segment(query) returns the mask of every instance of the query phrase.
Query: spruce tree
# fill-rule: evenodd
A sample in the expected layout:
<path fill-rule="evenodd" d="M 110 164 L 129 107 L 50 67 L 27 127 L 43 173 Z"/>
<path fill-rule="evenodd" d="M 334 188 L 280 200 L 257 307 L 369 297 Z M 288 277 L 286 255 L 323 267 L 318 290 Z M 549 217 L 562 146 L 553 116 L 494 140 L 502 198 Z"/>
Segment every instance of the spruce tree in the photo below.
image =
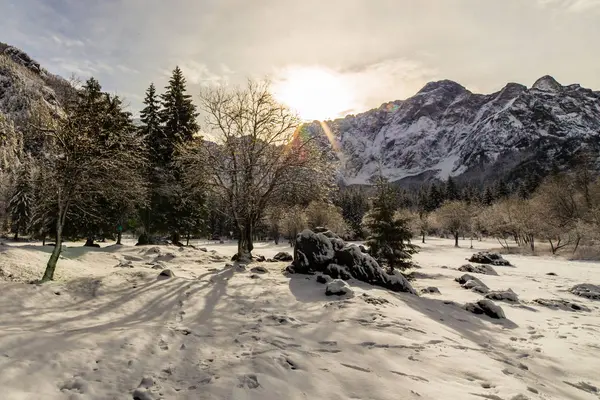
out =
<path fill-rule="evenodd" d="M 489 186 L 485 188 L 485 189 L 482 200 L 484 205 L 489 206 L 493 204 L 496 199 L 495 196 L 494 192 Z"/>
<path fill-rule="evenodd" d="M 499 179 L 496 183 L 494 187 L 494 197 L 497 199 L 504 199 L 510 196 L 510 191 L 506 182 L 504 179 Z"/>
<path fill-rule="evenodd" d="M 26 229 L 30 221 L 31 215 L 31 208 L 32 204 L 31 197 L 31 188 L 29 170 L 25 164 L 20 166 L 17 173 L 16 182 L 13 193 L 9 200 L 8 209 L 12 224 L 12 230 L 14 234 L 14 239 L 17 240 L 19 233 Z"/>
<path fill-rule="evenodd" d="M 184 189 L 180 171 L 173 163 L 177 146 L 184 143 L 191 144 L 194 140 L 194 135 L 200 130 L 196 120 L 198 115 L 196 107 L 193 103 L 190 95 L 186 94 L 186 81 L 180 68 L 176 67 L 170 79 L 165 93 L 161 95 L 162 107 L 159 114 L 162 125 L 163 140 L 159 149 L 161 165 L 156 166 L 156 170 L 162 170 L 161 194 L 158 200 L 159 208 L 156 213 L 160 220 L 162 229 L 170 232 L 173 243 L 180 244 L 180 236 L 182 232 L 188 234 L 198 230 L 203 222 L 202 213 L 198 210 L 202 207 L 203 197 L 200 193 L 195 193 L 190 197 L 189 193 Z"/>
<path fill-rule="evenodd" d="M 162 108 L 160 112 L 160 119 L 163 126 L 165 141 L 164 151 L 168 162 L 172 161 L 173 152 L 177 144 L 191 141 L 199 129 L 196 119 L 198 115 L 196 108 L 192 101 L 191 96 L 186 93 L 186 81 L 180 68 L 176 66 L 165 92 L 161 97 L 162 103 Z"/>
<path fill-rule="evenodd" d="M 427 211 L 431 212 L 437 209 L 441 206 L 444 201 L 444 197 L 440 189 L 434 182 L 429 188 L 428 195 L 428 209 Z"/>
<path fill-rule="evenodd" d="M 163 131 L 161 124 L 160 105 L 156 89 L 152 82 L 146 92 L 144 103 L 145 107 L 140 111 L 140 119 L 142 123 L 140 128 L 140 132 L 144 137 L 150 151 L 150 160 L 153 164 L 158 162 L 161 155 L 165 153 L 162 148 L 165 145 Z"/>
<path fill-rule="evenodd" d="M 460 198 L 460 193 L 457 185 L 453 178 L 449 175 L 447 182 L 446 180 L 445 193 L 445 199 L 449 201 L 453 201 L 461 199 Z"/>
<path fill-rule="evenodd" d="M 370 232 L 370 236 L 366 243 L 369 248 L 370 254 L 380 262 L 385 263 L 392 272 L 395 268 L 402 270 L 410 267 L 410 260 L 413 254 L 418 251 L 418 247 L 410 243 L 412 237 L 412 233 L 409 227 L 409 221 L 404 218 L 398 218 L 394 215 L 396 210 L 395 203 L 395 194 L 393 189 L 389 183 L 385 178 L 381 177 L 377 180 L 376 187 L 376 194 L 373 200 L 373 205 L 369 222 L 366 224 Z"/>

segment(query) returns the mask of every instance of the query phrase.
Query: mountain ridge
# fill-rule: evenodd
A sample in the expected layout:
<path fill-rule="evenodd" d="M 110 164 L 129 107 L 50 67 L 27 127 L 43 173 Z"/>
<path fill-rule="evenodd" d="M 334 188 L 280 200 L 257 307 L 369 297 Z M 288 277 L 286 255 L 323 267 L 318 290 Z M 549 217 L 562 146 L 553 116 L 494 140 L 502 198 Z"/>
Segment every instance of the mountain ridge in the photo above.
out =
<path fill-rule="evenodd" d="M 540 78 L 530 87 L 516 83 L 508 83 L 499 91 L 489 94 L 474 94 L 459 83 L 443 80 L 428 83 L 412 97 L 381 104 L 379 108 L 326 122 L 337 142 L 342 180 L 347 184 L 366 184 L 379 169 L 393 181 L 443 179 L 452 176 L 481 183 L 490 179 L 497 179 L 500 175 L 511 176 L 520 165 L 528 165 L 542 175 L 555 166 L 552 162 L 558 160 L 559 167 L 565 167 L 573 156 L 580 151 L 590 151 L 597 156 L 600 133 L 600 93 L 582 87 L 578 84 L 563 86 L 548 74 Z M 309 132 L 321 139 L 323 133 L 321 123 L 314 122 L 307 125 Z M 324 147 L 332 149 L 322 138 Z"/>

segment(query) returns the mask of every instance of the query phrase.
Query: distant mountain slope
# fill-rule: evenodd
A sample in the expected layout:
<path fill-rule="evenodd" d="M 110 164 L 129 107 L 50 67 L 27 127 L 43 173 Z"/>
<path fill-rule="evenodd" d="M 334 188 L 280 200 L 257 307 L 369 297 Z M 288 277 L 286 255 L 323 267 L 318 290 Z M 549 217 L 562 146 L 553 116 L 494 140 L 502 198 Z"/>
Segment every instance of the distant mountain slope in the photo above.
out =
<path fill-rule="evenodd" d="M 69 91 L 73 90 L 66 80 L 58 76 L 51 74 L 41 67 L 39 63 L 34 60 L 24 52 L 16 48 L 0 42 L 0 114 L 13 120 L 17 125 L 24 124 L 27 118 L 37 106 L 43 110 L 55 115 L 61 113 L 61 98 Z"/>
<path fill-rule="evenodd" d="M 569 163 L 575 153 L 583 149 L 588 149 L 597 154 L 600 144 L 600 93 L 576 85 L 562 86 L 553 77 L 545 76 L 535 82 L 531 88 L 511 82 L 497 93 L 486 95 L 472 93 L 456 82 L 446 80 L 429 83 L 414 96 L 406 100 L 387 103 L 378 108 L 358 115 L 327 122 L 339 146 L 338 157 L 341 162 L 341 173 L 347 184 L 364 184 L 380 168 L 392 180 L 417 183 L 433 178 L 445 179 L 451 175 L 481 182 L 501 176 L 515 176 L 531 170 L 547 170 L 555 164 L 563 166 Z M 309 131 L 320 137 L 324 144 L 333 150 L 327 143 L 321 123 L 315 122 L 308 125 Z"/>

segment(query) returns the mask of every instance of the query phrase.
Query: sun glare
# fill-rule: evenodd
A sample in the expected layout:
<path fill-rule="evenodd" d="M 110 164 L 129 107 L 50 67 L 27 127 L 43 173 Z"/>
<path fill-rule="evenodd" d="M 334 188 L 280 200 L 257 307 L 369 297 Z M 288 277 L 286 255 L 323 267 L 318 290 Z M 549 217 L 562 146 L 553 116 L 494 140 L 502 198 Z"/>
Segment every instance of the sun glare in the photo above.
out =
<path fill-rule="evenodd" d="M 275 98 L 297 112 L 303 120 L 324 120 L 339 117 L 353 108 L 353 94 L 349 86 L 344 81 L 343 77 L 333 71 L 318 67 L 296 67 L 285 70 L 274 83 L 273 87 Z"/>

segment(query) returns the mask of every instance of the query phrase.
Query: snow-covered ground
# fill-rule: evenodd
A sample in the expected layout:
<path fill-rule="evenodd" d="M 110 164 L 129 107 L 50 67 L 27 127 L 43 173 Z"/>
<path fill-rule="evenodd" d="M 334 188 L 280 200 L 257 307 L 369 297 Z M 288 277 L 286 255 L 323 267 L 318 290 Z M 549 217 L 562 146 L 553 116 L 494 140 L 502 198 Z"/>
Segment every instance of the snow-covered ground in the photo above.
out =
<path fill-rule="evenodd" d="M 600 387 L 600 303 L 574 296 L 566 290 L 578 282 L 600 283 L 600 264 L 568 261 L 544 257 L 506 256 L 516 267 L 495 267 L 498 276 L 476 275 L 492 289 L 513 289 L 522 301 L 515 305 L 499 302 L 509 319 L 501 322 L 465 312 L 458 305 L 480 299 L 482 295 L 461 288 L 453 279 L 463 273 L 456 270 L 472 252 L 465 240 L 463 249 L 453 249 L 451 240 L 431 239 L 415 258 L 423 268 L 417 271 L 416 289 L 436 285 L 442 295 L 409 296 L 351 281 L 354 298 L 325 297 L 325 286 L 315 282 L 315 277 L 282 275 L 286 263 L 261 263 L 269 273 L 256 273 L 224 265 L 235 250 L 235 244 L 206 245 L 209 251 L 163 247 L 108 246 L 100 249 L 84 249 L 77 243 L 66 249 L 57 269 L 57 282 L 40 286 L 20 282 L 40 277 L 51 248 L 27 244 L 0 246 L 0 399 L 5 400 L 30 399 L 279 399 L 552 399 L 598 399 L 593 387 Z M 588 307 L 591 312 L 555 310 L 532 303 L 536 298 L 567 299 Z M 258 244 L 255 253 L 269 257 L 290 247 Z M 174 271 L 174 279 L 158 279 L 157 263 Z M 494 246 L 492 242 L 474 242 L 475 250 Z"/>

